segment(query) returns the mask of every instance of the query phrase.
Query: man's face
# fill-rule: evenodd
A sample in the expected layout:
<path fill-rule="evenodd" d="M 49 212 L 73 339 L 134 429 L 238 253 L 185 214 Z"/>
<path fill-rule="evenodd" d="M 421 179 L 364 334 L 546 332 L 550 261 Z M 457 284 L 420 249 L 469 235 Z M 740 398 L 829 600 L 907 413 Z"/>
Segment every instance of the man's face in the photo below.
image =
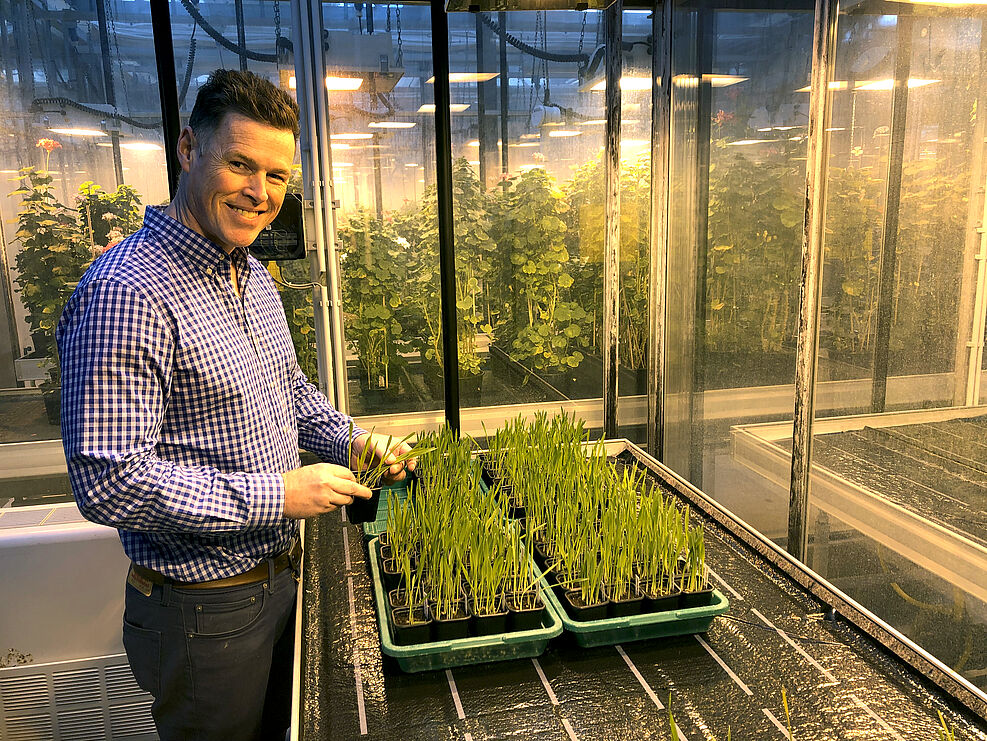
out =
<path fill-rule="evenodd" d="M 295 144 L 292 132 L 278 129 L 237 114 L 226 114 L 206 141 L 196 140 L 194 132 L 187 128 L 183 131 L 179 144 L 179 155 L 186 174 L 186 204 L 192 222 L 188 226 L 229 252 L 238 247 L 245 247 L 254 242 L 261 230 L 273 221 L 283 202 L 294 156 Z"/>

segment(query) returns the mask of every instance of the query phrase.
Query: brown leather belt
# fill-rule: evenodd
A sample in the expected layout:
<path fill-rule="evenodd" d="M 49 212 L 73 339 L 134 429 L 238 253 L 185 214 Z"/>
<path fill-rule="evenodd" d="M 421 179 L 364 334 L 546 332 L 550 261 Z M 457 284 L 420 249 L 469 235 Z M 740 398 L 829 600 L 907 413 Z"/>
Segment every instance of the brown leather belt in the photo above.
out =
<path fill-rule="evenodd" d="M 187 582 L 179 581 L 132 562 L 131 569 L 136 576 L 153 584 L 162 585 L 166 584 L 183 589 L 214 589 L 252 584 L 266 580 L 270 573 L 267 558 L 249 570 L 234 576 L 202 582 Z M 297 570 L 301 562 L 302 547 L 299 539 L 296 539 L 290 548 L 273 558 L 275 574 L 279 573 L 290 566 Z"/>

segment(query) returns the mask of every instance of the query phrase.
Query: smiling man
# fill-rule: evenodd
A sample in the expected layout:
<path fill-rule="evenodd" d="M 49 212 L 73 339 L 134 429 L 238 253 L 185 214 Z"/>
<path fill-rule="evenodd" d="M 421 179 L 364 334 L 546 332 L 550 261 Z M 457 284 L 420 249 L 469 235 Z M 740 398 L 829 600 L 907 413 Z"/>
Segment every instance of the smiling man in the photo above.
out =
<path fill-rule="evenodd" d="M 127 579 L 123 640 L 137 683 L 154 697 L 152 712 L 161 739 L 281 739 L 289 724 L 296 585 L 301 555 L 298 520 L 324 513 L 371 493 L 356 481 L 347 458 L 351 440 L 354 456 L 372 445 L 374 458 L 392 462 L 391 477 L 403 477 L 403 467 L 395 463 L 386 438 L 354 427 L 308 382 L 298 365 L 279 295 L 269 273 L 245 249 L 276 216 L 284 199 L 299 133 L 297 105 L 285 92 L 249 73 L 218 69 L 201 89 L 177 150 L 183 172 L 175 198 L 166 208 L 147 207 L 143 228 L 100 256 L 84 274 L 56 329 L 63 384 L 62 436 L 74 497 L 87 519 L 118 528 L 125 552 L 133 562 Z M 299 445 L 327 462 L 301 467 Z"/>

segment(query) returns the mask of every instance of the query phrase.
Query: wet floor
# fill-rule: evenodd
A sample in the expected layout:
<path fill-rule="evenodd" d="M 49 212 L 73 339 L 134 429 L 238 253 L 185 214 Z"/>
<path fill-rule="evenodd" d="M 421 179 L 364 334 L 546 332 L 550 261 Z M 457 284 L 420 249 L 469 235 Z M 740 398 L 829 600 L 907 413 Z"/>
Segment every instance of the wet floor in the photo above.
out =
<path fill-rule="evenodd" d="M 933 741 L 938 738 L 938 709 L 956 726 L 956 739 L 987 739 L 987 730 L 972 717 L 952 708 L 869 639 L 844 622 L 823 619 L 820 605 L 711 522 L 707 525 L 707 556 L 717 588 L 730 598 L 731 609 L 703 636 L 658 639 L 584 650 L 563 637 L 553 641 L 542 657 L 407 675 L 381 654 L 362 531 L 333 514 L 319 523 L 316 564 L 306 582 L 316 604 L 305 628 L 313 647 L 307 658 L 305 695 L 305 739 L 670 739 L 669 705 L 682 739 L 779 739 L 788 738 L 788 725 L 798 741 L 858 739 Z M 788 701 L 790 720 L 786 720 L 782 689 Z"/>

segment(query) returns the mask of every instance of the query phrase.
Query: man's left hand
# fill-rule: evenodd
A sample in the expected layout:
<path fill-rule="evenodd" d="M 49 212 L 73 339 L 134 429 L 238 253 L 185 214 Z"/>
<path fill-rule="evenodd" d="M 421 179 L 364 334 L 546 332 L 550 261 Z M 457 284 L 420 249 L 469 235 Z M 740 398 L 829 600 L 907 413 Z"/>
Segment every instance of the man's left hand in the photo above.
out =
<path fill-rule="evenodd" d="M 370 461 L 370 466 L 382 461 L 390 466 L 384 477 L 385 481 L 389 483 L 403 480 L 406 476 L 406 471 L 413 471 L 417 463 L 417 459 L 413 458 L 402 463 L 396 462 L 396 457 L 406 454 L 412 450 L 408 444 L 393 436 L 374 433 L 365 433 L 353 439 L 351 468 L 355 468 L 359 459 L 368 445 L 373 445 L 373 456 Z"/>

